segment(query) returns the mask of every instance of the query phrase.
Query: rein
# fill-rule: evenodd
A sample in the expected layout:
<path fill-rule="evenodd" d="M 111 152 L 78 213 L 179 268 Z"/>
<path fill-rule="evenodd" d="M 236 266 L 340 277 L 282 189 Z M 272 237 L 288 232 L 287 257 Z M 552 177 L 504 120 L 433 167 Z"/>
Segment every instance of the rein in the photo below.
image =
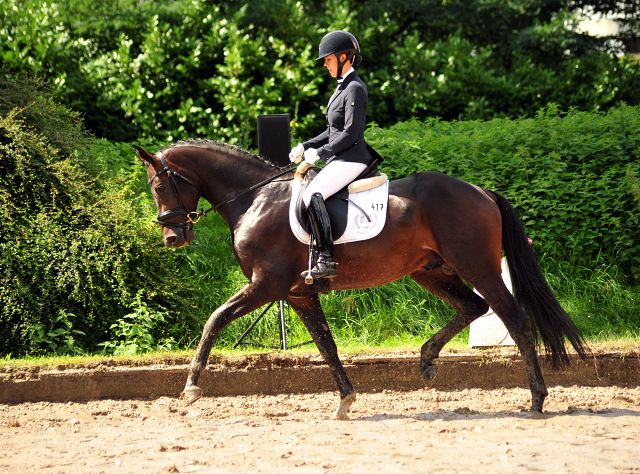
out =
<path fill-rule="evenodd" d="M 171 169 L 162 152 L 158 151 L 156 155 L 160 160 L 163 168 L 154 175 L 148 182 L 149 186 L 159 175 L 166 172 L 170 179 L 170 183 L 174 194 L 180 206 L 159 214 L 157 220 L 152 221 L 162 226 L 175 227 L 187 230 L 192 230 L 194 224 L 211 212 L 215 211 L 221 207 L 254 190 L 261 187 L 286 174 L 292 171 L 294 167 L 293 163 L 285 167 L 283 171 L 272 177 L 266 179 L 246 189 L 235 194 L 226 200 L 206 210 L 194 211 L 189 211 L 184 204 L 180 190 L 177 184 L 176 177 L 185 181 L 197 189 L 202 197 L 202 192 L 198 185 L 190 179 L 179 173 Z M 186 216 L 186 221 L 179 223 L 168 222 L 165 220 L 176 215 L 181 215 Z"/>

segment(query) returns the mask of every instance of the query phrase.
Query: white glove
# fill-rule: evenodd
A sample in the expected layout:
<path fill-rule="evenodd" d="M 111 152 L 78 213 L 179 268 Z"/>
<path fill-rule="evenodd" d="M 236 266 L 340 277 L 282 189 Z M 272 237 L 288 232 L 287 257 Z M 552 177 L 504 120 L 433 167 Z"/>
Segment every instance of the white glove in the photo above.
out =
<path fill-rule="evenodd" d="M 304 148 L 302 144 L 298 144 L 297 146 L 292 149 L 289 155 L 290 161 L 297 164 L 301 161 L 302 156 L 304 152 Z"/>
<path fill-rule="evenodd" d="M 316 149 L 310 148 L 304 152 L 305 160 L 305 162 L 310 164 L 313 165 L 319 158 L 318 154 Z"/>

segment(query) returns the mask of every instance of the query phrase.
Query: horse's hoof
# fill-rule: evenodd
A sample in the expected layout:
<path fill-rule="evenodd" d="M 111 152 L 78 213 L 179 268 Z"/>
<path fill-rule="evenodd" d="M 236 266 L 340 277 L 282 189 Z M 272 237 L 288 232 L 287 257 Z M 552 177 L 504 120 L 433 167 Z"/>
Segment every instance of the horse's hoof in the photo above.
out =
<path fill-rule="evenodd" d="M 549 415 L 545 414 L 540 411 L 534 410 L 532 410 L 531 413 L 531 419 L 545 419 L 549 418 Z"/>
<path fill-rule="evenodd" d="M 430 386 L 434 381 L 436 377 L 438 370 L 436 365 L 431 364 L 421 369 L 421 374 L 423 379 L 428 386 Z"/>
<path fill-rule="evenodd" d="M 202 389 L 196 386 L 190 386 L 185 388 L 181 395 L 181 399 L 184 400 L 186 405 L 190 405 L 202 397 L 203 391 Z"/>
<path fill-rule="evenodd" d="M 332 420 L 340 420 L 345 421 L 350 419 L 348 415 L 346 413 L 342 413 L 340 409 L 337 409 L 336 412 L 333 413 L 330 418 Z"/>
<path fill-rule="evenodd" d="M 353 392 L 340 400 L 340 405 L 338 409 L 334 413 L 331 417 L 332 420 L 349 420 L 348 411 L 351 405 L 356 399 L 356 394 L 357 393 Z"/>
<path fill-rule="evenodd" d="M 542 403 L 537 403 L 533 402 L 532 405 L 531 412 L 541 414 L 543 413 L 543 407 Z"/>

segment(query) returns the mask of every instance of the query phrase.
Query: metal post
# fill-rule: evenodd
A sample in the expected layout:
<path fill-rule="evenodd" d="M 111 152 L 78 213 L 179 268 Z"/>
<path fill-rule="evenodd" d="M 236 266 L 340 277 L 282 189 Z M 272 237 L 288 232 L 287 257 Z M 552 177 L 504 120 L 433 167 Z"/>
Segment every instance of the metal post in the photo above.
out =
<path fill-rule="evenodd" d="M 234 345 L 233 348 L 236 348 L 238 345 L 243 344 L 248 344 L 242 342 L 244 339 L 255 326 L 268 310 L 272 307 L 275 302 L 271 302 L 262 312 L 252 323 L 249 327 Z"/>
<path fill-rule="evenodd" d="M 245 338 L 252 330 L 269 309 L 276 303 L 272 301 L 251 324 L 249 327 L 234 345 L 233 348 L 235 348 L 239 345 L 246 345 L 266 348 L 271 349 L 280 349 L 285 350 L 294 348 L 313 343 L 313 340 L 294 345 L 288 345 L 286 334 L 286 323 L 284 311 L 284 301 L 280 300 L 279 303 L 279 326 L 280 346 L 267 346 L 259 344 L 247 342 L 243 342 Z"/>
<path fill-rule="evenodd" d="M 279 314 L 280 330 L 280 334 L 281 344 L 282 350 L 287 350 L 286 329 L 284 311 L 284 303 L 281 299 L 279 302 Z"/>

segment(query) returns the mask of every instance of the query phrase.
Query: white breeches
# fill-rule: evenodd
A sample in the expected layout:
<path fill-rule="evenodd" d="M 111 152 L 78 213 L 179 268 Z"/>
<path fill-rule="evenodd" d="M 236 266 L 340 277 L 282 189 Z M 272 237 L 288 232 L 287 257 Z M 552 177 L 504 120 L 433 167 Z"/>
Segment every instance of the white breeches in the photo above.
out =
<path fill-rule="evenodd" d="M 366 169 L 367 165 L 355 162 L 332 161 L 322 169 L 305 190 L 302 196 L 305 206 L 309 206 L 310 200 L 312 195 L 319 192 L 326 199 L 348 185 Z"/>

